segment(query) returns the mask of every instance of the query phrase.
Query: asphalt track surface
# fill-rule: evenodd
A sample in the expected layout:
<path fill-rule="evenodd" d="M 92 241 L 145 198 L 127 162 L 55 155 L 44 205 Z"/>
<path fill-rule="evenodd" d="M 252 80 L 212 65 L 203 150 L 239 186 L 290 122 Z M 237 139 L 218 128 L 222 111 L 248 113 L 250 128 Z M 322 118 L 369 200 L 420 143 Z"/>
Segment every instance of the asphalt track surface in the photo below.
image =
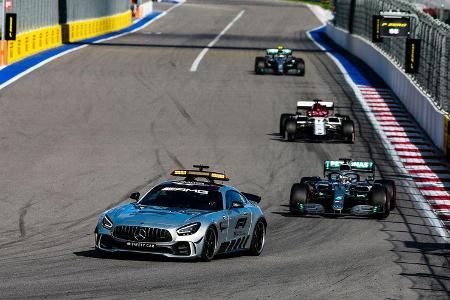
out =
<path fill-rule="evenodd" d="M 305 31 L 321 24 L 307 8 L 286 2 L 266 1 L 203 1 L 195 0 L 180 6 L 142 31 L 74 52 L 50 63 L 2 90 L 0 97 L 0 166 L 3 175 L 0 184 L 0 298 L 217 298 L 280 299 L 289 298 L 444 299 L 448 297 L 449 279 L 448 249 L 424 219 L 418 205 L 401 189 L 405 182 L 396 176 L 376 134 L 363 113 L 351 89 L 334 63 L 307 38 Z M 260 194 L 269 224 L 266 247 L 261 257 L 238 256 L 222 257 L 209 263 L 177 261 L 153 257 L 128 255 L 102 259 L 93 252 L 93 231 L 98 213 L 125 201 L 130 192 L 145 189 L 167 177 L 172 169 L 190 166 L 195 163 L 206 163 L 231 175 L 233 184 L 242 190 Z M 398 179 L 398 209 L 385 221 L 352 218 L 296 217 L 289 215 L 287 205 L 290 186 L 302 176 L 322 174 L 322 160 L 349 157 L 374 160 L 385 177 Z M 357 141 L 354 145 L 319 143 L 285 143 L 276 135 L 280 113 L 294 111 L 296 100 L 315 98 L 336 100 L 339 112 L 350 114 L 357 124 Z M 297 55 L 305 58 L 307 70 L 305 78 L 280 76 L 257 76 L 253 74 L 254 57 L 261 54 L 263 49 L 278 44 L 298 49 Z M 243 9 L 244 14 L 206 55 L 195 73 L 189 71 L 192 63 L 202 49 Z"/>

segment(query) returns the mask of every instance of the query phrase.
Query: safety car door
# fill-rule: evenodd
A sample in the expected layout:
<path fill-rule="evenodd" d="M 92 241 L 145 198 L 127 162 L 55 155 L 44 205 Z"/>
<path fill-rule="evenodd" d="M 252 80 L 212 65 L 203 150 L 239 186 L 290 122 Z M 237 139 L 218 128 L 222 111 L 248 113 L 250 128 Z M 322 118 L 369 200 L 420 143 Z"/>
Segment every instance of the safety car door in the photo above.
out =
<path fill-rule="evenodd" d="M 250 209 L 246 207 L 247 201 L 241 194 L 233 190 L 227 191 L 225 196 L 226 200 L 226 207 L 229 219 L 228 236 L 227 240 L 230 241 L 239 239 L 243 240 L 243 238 L 248 236 L 250 228 L 252 222 L 252 218 Z"/>

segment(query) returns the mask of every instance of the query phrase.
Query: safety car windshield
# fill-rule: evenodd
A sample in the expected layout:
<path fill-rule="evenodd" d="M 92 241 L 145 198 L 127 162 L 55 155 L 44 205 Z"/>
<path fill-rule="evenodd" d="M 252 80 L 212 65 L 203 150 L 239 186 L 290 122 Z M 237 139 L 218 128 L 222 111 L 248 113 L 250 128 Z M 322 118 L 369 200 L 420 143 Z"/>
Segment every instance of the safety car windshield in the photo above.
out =
<path fill-rule="evenodd" d="M 169 185 L 163 185 L 156 187 L 147 194 L 139 203 L 140 205 L 151 206 L 157 206 L 171 208 L 191 209 L 200 210 L 217 211 L 223 209 L 222 195 L 219 191 L 199 185 L 185 185 L 171 184 Z"/>

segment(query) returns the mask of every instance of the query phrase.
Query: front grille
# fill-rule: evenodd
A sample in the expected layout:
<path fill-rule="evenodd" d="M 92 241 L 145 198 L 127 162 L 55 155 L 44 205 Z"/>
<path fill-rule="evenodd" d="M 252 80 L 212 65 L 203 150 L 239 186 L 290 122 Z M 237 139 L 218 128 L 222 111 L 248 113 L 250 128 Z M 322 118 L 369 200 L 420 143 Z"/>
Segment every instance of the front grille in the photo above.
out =
<path fill-rule="evenodd" d="M 174 246 L 160 246 L 152 248 L 139 248 L 129 245 L 129 242 L 122 242 L 115 240 L 108 235 L 101 235 L 100 239 L 101 243 L 100 245 L 102 249 L 111 250 L 124 250 L 153 253 L 160 254 L 174 254 L 173 247 Z"/>
<path fill-rule="evenodd" d="M 149 227 L 131 226 L 116 226 L 113 232 L 113 236 L 117 238 L 130 241 L 147 242 L 169 242 L 173 239 L 169 231 L 165 229 L 153 228 Z M 142 230 L 145 234 L 145 238 L 142 238 L 142 231 L 141 234 L 141 238 L 137 239 L 136 236 L 139 236 L 138 232 Z"/>

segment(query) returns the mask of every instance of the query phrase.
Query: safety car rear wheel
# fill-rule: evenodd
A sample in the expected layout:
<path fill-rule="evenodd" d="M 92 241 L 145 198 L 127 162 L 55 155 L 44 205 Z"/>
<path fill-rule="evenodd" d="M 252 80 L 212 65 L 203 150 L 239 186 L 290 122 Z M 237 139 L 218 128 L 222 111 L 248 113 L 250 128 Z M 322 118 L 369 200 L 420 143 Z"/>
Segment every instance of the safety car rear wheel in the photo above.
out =
<path fill-rule="evenodd" d="M 259 256 L 262 252 L 264 248 L 265 242 L 265 240 L 266 228 L 264 223 L 262 219 L 258 220 L 255 226 L 252 237 L 249 253 L 254 256 Z"/>

